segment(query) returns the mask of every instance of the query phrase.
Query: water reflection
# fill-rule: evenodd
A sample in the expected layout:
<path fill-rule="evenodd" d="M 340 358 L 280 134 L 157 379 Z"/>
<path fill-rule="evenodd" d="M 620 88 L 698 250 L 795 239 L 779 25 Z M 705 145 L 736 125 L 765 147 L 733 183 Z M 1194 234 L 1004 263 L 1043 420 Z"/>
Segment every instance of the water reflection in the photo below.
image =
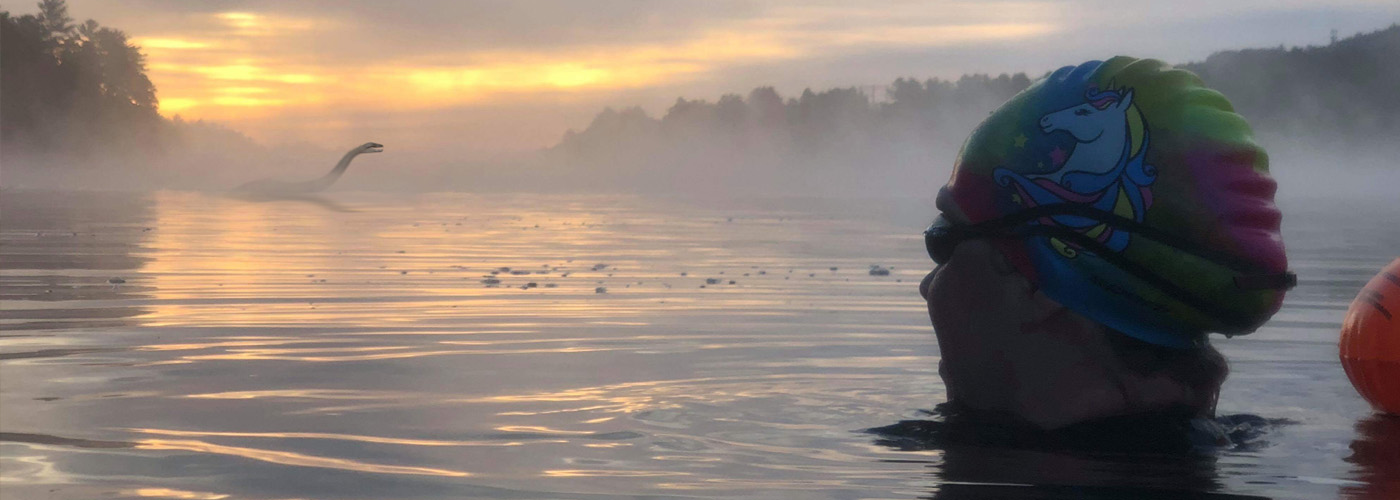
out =
<path fill-rule="evenodd" d="M 65 446 L 90 449 L 104 449 L 169 450 L 232 456 L 284 465 L 337 469 L 384 474 L 430 475 L 454 477 L 471 476 L 467 472 L 421 467 L 409 467 L 366 463 L 354 460 L 313 456 L 293 452 L 221 445 L 195 440 L 143 439 L 134 442 L 106 441 L 23 433 L 0 432 L 0 442 L 22 443 Z M 185 433 L 152 429 L 134 429 L 139 433 L 184 436 L 212 435 L 266 437 L 270 436 L 247 433 Z M 361 441 L 424 446 L 424 443 L 362 437 Z M 308 437 L 328 438 L 324 435 L 299 436 L 294 433 L 285 433 L 281 438 Z M 331 437 L 336 440 L 345 437 Z"/>
<path fill-rule="evenodd" d="M 229 195 L 230 198 L 252 203 L 264 203 L 275 202 L 298 203 L 304 204 L 335 212 L 351 212 L 356 211 L 322 195 L 311 194 L 274 196 L 264 195 L 248 192 L 234 192 Z"/>
<path fill-rule="evenodd" d="M 432 476 L 463 477 L 471 476 L 469 472 L 433 468 L 376 464 L 341 458 L 331 458 L 314 456 L 292 452 L 220 445 L 194 440 L 180 440 L 146 439 L 136 443 L 134 448 L 144 450 L 170 450 L 232 456 L 282 465 L 338 469 L 361 472 L 384 474 L 428 475 Z"/>
<path fill-rule="evenodd" d="M 137 272 L 149 259 L 144 253 L 151 234 L 153 198 L 143 194 L 83 192 L 13 191 L 0 198 L 0 327 L 7 331 L 29 331 L 62 328 L 108 327 L 130 324 L 130 319 L 145 313 L 145 308 L 128 304 L 130 300 L 148 297 L 153 287 Z"/>
<path fill-rule="evenodd" d="M 39 358 L 54 358 L 91 353 L 115 351 L 117 349 L 93 348 L 81 348 L 77 349 L 42 349 L 37 351 L 0 353 L 0 360 L 28 359 Z"/>
<path fill-rule="evenodd" d="M 904 452 L 933 451 L 939 459 L 927 462 L 931 474 L 937 478 L 931 498 L 948 499 L 977 498 L 1202 498 L 1264 498 L 1217 494 L 1223 487 L 1217 475 L 1216 451 L 1201 428 L 1150 416 L 1074 426 L 1053 432 L 1043 432 L 1007 424 L 990 423 L 982 416 L 969 414 L 948 403 L 929 413 L 934 419 L 905 421 L 867 431 L 876 436 L 876 443 Z M 1269 424 L 1256 416 L 1222 417 L 1222 422 L 1247 421 L 1229 430 L 1237 449 L 1250 448 Z"/>
<path fill-rule="evenodd" d="M 1350 446 L 1352 454 L 1344 459 L 1355 465 L 1354 478 L 1365 484 L 1345 487 L 1342 491 L 1349 498 L 1372 500 L 1400 498 L 1400 416 L 1386 415 L 1377 413 L 1358 421 L 1356 425 L 1357 436 Z"/>
<path fill-rule="evenodd" d="M 121 496 L 131 497 L 172 499 L 181 500 L 219 500 L 230 498 L 232 495 L 218 493 L 189 491 L 170 488 L 137 488 L 121 491 Z"/>
<path fill-rule="evenodd" d="M 139 210 L 78 208 L 85 200 L 44 205 L 22 226 L 104 234 L 91 246 L 60 245 L 74 237 L 10 229 L 12 194 L 6 192 L 0 280 L 0 474 L 7 498 L 596 498 L 635 497 L 828 498 L 901 497 L 1015 494 L 1036 483 L 1035 495 L 1157 494 L 1155 487 L 1238 492 L 1287 498 L 1334 497 L 1338 486 L 1324 481 L 1385 466 L 1343 461 L 1361 402 L 1350 394 L 1335 358 L 1335 326 L 1377 255 L 1393 250 L 1356 248 L 1357 259 L 1329 260 L 1325 234 L 1311 247 L 1289 241 L 1305 280 L 1275 322 L 1256 335 L 1223 343 L 1234 369 L 1221 409 L 1301 420 L 1271 438 L 1272 448 L 1225 453 L 1205 461 L 963 446 L 900 451 L 851 430 L 922 417 L 913 412 L 945 398 L 936 374 L 937 350 L 914 286 L 928 262 L 917 237 L 931 208 L 919 203 L 896 209 L 875 202 L 825 201 L 738 203 L 615 197 L 451 194 L 396 197 L 337 193 L 347 212 L 296 203 L 254 203 L 199 193 L 137 195 Z M 1312 230 L 1364 234 L 1342 215 Z M 871 264 L 895 269 L 888 277 L 868 274 Z"/>

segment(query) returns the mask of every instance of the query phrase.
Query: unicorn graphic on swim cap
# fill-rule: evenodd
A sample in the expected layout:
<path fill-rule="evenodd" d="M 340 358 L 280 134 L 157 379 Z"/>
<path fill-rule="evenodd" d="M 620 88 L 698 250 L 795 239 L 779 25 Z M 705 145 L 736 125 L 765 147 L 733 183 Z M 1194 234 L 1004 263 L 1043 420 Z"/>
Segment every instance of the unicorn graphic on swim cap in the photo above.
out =
<path fill-rule="evenodd" d="M 997 183 L 1014 189 L 1013 200 L 1026 208 L 1063 203 L 1086 205 L 1098 210 L 1140 222 L 1152 202 L 1151 186 L 1157 177 L 1155 169 L 1143 161 L 1150 142 L 1147 125 L 1133 101 L 1133 90 L 1126 88 L 1106 90 L 1091 86 L 1083 95 L 1082 101 L 1041 115 L 1037 123 L 1042 134 L 1069 134 L 1074 144 L 1068 153 L 1058 146 L 1045 154 L 1053 171 L 1022 174 L 1004 167 L 995 169 L 992 174 Z M 1093 219 L 1072 215 L 1058 215 L 1044 218 L 1040 222 L 1071 228 L 1096 240 L 1115 252 L 1122 251 L 1128 244 L 1129 234 Z M 1052 243 L 1061 254 L 1073 258 L 1077 253 L 1070 245 L 1053 238 Z M 1044 162 L 1038 162 L 1036 170 L 1043 170 Z"/>
<path fill-rule="evenodd" d="M 1206 332 L 1242 334 L 1254 331 L 1280 308 L 1285 291 L 1293 284 L 1279 231 L 1281 215 L 1273 201 L 1276 184 L 1269 175 L 1268 156 L 1255 140 L 1246 120 L 1234 112 L 1228 100 L 1192 74 L 1155 60 L 1118 57 L 1058 68 L 1000 106 L 971 132 L 955 159 L 952 174 L 937 196 L 937 206 L 950 229 L 965 225 L 967 235 L 987 234 L 1007 261 L 1045 296 L 1090 319 L 1138 340 L 1178 349 L 1200 345 Z"/>

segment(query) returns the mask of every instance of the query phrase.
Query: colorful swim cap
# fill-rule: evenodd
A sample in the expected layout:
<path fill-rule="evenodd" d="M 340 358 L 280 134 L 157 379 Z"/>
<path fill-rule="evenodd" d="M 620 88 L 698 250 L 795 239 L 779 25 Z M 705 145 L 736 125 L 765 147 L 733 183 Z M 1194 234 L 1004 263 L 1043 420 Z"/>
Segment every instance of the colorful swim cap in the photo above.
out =
<path fill-rule="evenodd" d="M 1001 237 L 994 241 L 1025 277 L 1052 299 L 1089 318 L 1132 337 L 1158 345 L 1183 348 L 1203 343 L 1206 333 L 1248 334 L 1279 310 L 1285 290 L 1293 286 L 1279 232 L 1280 214 L 1272 199 L 1277 185 L 1268 174 L 1268 156 L 1253 140 L 1249 126 L 1220 93 L 1207 89 L 1197 76 L 1156 61 L 1117 57 L 1057 70 L 1006 102 L 977 128 L 962 147 L 949 183 L 940 191 L 937 202 L 946 224 Z"/>

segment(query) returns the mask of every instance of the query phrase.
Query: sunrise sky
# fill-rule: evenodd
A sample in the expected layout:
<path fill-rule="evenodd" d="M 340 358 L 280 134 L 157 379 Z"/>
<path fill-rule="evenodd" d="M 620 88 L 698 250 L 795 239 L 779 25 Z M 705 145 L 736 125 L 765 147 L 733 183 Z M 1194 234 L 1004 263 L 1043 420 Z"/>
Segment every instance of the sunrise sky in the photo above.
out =
<path fill-rule="evenodd" d="M 1122 54 L 1181 62 L 1198 60 L 1219 49 L 1326 43 L 1333 28 L 1343 37 L 1400 22 L 1400 3 L 1393 0 L 1273 0 L 1141 2 L 1113 1 L 984 1 L 980 2 L 648 1 L 595 0 L 576 2 L 484 1 L 286 1 L 69 0 L 71 17 L 125 30 L 144 50 L 164 115 L 222 122 L 265 143 L 305 141 L 328 148 L 371 139 L 401 149 L 451 149 L 480 152 L 526 150 L 549 146 L 568 128 L 582 128 L 602 107 L 640 105 L 658 115 L 678 96 L 710 99 L 768 84 L 789 96 L 806 88 L 883 85 L 900 76 L 954 78 L 966 72 L 1042 72 L 1063 65 Z M 5 5 L 14 14 L 30 10 Z"/>

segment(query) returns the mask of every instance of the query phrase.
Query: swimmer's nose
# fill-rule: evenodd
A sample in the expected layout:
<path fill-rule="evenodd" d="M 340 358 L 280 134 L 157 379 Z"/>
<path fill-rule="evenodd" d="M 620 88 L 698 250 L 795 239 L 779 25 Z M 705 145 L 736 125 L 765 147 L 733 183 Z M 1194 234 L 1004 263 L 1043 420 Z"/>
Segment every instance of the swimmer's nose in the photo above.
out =
<path fill-rule="evenodd" d="M 920 283 L 919 288 L 920 295 L 927 301 L 929 298 L 930 288 L 934 278 L 937 273 L 937 268 L 929 273 Z"/>

